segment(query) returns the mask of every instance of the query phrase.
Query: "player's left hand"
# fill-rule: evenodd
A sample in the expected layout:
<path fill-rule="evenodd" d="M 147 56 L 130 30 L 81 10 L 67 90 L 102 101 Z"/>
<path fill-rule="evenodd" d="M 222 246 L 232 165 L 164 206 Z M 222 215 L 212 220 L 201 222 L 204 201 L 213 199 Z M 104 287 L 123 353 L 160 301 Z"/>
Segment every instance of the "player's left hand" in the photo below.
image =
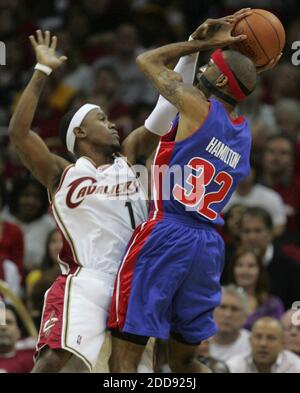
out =
<path fill-rule="evenodd" d="M 263 66 L 257 67 L 256 68 L 258 74 L 259 74 L 268 70 L 272 69 L 278 62 L 282 56 L 283 53 L 282 52 L 274 59 L 270 60 L 270 62 Z"/>
<path fill-rule="evenodd" d="M 192 34 L 192 38 L 196 40 L 200 40 L 207 39 L 211 38 L 221 27 L 226 26 L 230 26 L 234 27 L 235 24 L 240 20 L 252 14 L 251 8 L 245 8 L 236 12 L 235 14 L 216 19 L 208 19 L 197 28 Z"/>
<path fill-rule="evenodd" d="M 40 29 L 36 31 L 36 36 L 32 35 L 29 38 L 31 42 L 33 48 L 35 52 L 37 62 L 47 66 L 54 70 L 58 68 L 67 60 L 67 56 L 58 56 L 56 53 L 57 39 L 56 35 L 51 37 L 51 32 L 47 31 L 43 33 Z"/>
<path fill-rule="evenodd" d="M 218 48 L 231 45 L 237 42 L 245 40 L 247 36 L 243 34 L 236 36 L 235 37 L 231 34 L 233 30 L 235 25 L 242 19 L 252 14 L 251 8 L 245 8 L 238 11 L 234 14 L 218 19 L 209 19 L 201 25 L 199 27 L 192 35 L 193 38 L 199 40 L 206 40 L 209 44 L 211 48 Z"/>

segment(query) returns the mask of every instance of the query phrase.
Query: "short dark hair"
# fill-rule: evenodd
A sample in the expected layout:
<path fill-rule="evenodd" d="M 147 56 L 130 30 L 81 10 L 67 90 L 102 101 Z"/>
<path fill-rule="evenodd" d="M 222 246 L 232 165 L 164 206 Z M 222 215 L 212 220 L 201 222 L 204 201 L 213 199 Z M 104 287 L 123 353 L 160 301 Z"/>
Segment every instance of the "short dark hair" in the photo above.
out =
<path fill-rule="evenodd" d="M 11 192 L 10 191 L 9 206 L 9 210 L 11 214 L 15 215 L 18 209 L 19 199 L 22 194 L 27 187 L 32 185 L 39 189 L 41 197 L 42 204 L 41 209 L 38 216 L 36 219 L 40 217 L 48 211 L 49 203 L 46 188 L 34 178 L 30 175 L 26 176 L 21 176 L 14 179 Z"/>
<path fill-rule="evenodd" d="M 241 219 L 241 221 L 242 223 L 245 217 L 245 216 L 256 217 L 260 218 L 263 222 L 265 226 L 268 230 L 272 230 L 273 228 L 273 223 L 271 215 L 263 208 L 259 207 L 248 207 L 244 212 Z"/>
<path fill-rule="evenodd" d="M 294 154 L 294 149 L 295 149 L 293 140 L 287 135 L 283 133 L 279 133 L 279 134 L 269 136 L 266 141 L 266 145 L 267 144 L 275 140 L 282 139 L 280 140 L 284 140 L 290 144 L 292 153 Z"/>
<path fill-rule="evenodd" d="M 73 109 L 67 112 L 62 118 L 59 125 L 59 136 L 62 143 L 67 150 L 66 138 L 67 132 L 71 121 L 75 114 L 78 110 L 78 108 L 74 109 Z"/>
<path fill-rule="evenodd" d="M 257 73 L 255 65 L 250 58 L 237 51 L 233 50 L 224 50 L 223 52 L 226 62 L 235 75 L 242 84 L 248 88 L 251 92 L 255 90 L 256 85 L 257 81 Z"/>
<path fill-rule="evenodd" d="M 95 73 L 96 73 L 96 77 L 98 76 L 100 72 L 105 71 L 109 73 L 114 77 L 116 81 L 120 82 L 120 76 L 115 67 L 110 65 L 104 65 L 96 68 Z"/>

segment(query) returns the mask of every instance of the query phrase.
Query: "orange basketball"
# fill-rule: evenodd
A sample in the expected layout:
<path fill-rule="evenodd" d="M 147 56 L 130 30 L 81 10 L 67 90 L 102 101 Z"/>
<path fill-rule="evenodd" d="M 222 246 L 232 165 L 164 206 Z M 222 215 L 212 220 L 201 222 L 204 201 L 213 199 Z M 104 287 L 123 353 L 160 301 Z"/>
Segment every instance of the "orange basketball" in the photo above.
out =
<path fill-rule="evenodd" d="M 233 49 L 237 50 L 251 58 L 257 66 L 262 66 L 266 64 L 271 60 L 277 57 L 282 51 L 285 44 L 285 30 L 280 20 L 275 15 L 268 11 L 261 9 L 253 9 L 252 14 L 240 20 L 234 28 L 232 35 L 235 36 L 242 34 L 247 34 L 247 39 L 241 42 L 231 45 Z"/>

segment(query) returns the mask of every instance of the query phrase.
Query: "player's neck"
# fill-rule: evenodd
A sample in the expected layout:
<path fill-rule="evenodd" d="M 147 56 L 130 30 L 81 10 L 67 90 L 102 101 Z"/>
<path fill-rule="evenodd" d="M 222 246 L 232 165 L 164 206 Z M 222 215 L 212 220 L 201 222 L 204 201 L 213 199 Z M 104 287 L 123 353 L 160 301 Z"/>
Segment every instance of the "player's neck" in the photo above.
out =
<path fill-rule="evenodd" d="M 222 104 L 226 110 L 229 116 L 233 118 L 236 117 L 235 110 L 235 106 L 232 105 L 227 102 L 216 96 L 213 95 L 209 98 L 213 98 L 218 101 L 222 103 Z"/>
<path fill-rule="evenodd" d="M 102 166 L 103 165 L 112 164 L 113 162 L 113 157 L 111 153 L 111 155 L 103 154 L 105 153 L 93 152 L 89 152 L 89 154 L 84 154 L 83 156 L 87 157 L 90 161 L 92 161 L 95 166 L 98 167 Z"/>

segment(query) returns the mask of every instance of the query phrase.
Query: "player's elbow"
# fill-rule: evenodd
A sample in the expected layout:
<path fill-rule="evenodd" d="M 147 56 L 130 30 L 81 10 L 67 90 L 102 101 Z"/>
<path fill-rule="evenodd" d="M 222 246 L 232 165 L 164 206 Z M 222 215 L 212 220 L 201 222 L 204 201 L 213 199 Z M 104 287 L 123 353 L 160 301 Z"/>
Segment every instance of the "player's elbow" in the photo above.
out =
<path fill-rule="evenodd" d="M 18 132 L 18 128 L 15 123 L 14 119 L 13 117 L 10 121 L 8 128 L 8 132 L 9 138 L 11 143 L 14 144 L 17 142 Z"/>
<path fill-rule="evenodd" d="M 147 67 L 147 58 L 146 53 L 142 53 L 144 54 L 140 54 L 136 59 L 136 62 L 138 66 L 142 71 L 146 69 Z"/>

